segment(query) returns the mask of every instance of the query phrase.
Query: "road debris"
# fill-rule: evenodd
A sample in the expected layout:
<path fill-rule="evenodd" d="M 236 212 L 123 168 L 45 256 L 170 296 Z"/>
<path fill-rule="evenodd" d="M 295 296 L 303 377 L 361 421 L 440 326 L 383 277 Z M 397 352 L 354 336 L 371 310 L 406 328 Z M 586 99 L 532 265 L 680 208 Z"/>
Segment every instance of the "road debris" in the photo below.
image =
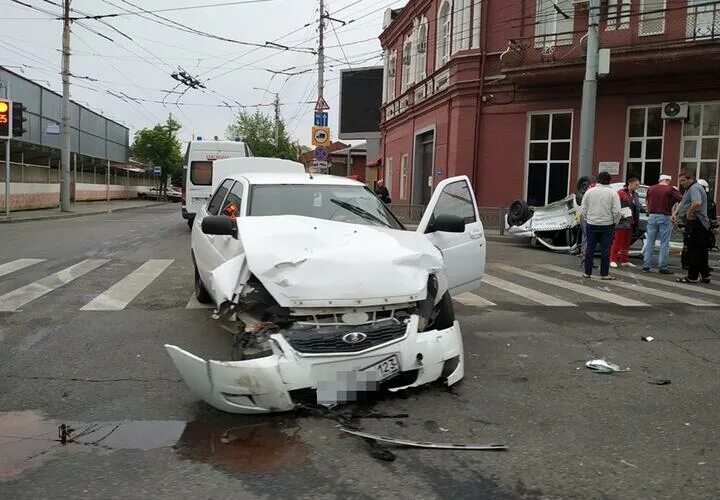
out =
<path fill-rule="evenodd" d="M 447 443 L 437 443 L 416 441 L 382 436 L 355 430 L 341 428 L 340 431 L 369 440 L 402 446 L 410 447 L 436 449 L 470 450 L 483 451 L 508 451 L 507 445 L 501 444 L 484 444 L 480 445 Z"/>
<path fill-rule="evenodd" d="M 638 468 L 637 466 L 633 464 L 622 459 L 621 458 L 620 462 L 625 465 L 629 466 L 633 468 Z"/>
<path fill-rule="evenodd" d="M 668 379 L 664 379 L 654 378 L 649 380 L 648 381 L 649 384 L 658 385 L 670 385 L 672 380 Z"/>
<path fill-rule="evenodd" d="M 597 359 L 586 362 L 586 367 L 598 373 L 611 374 L 617 372 L 629 372 L 630 368 L 621 369 L 618 365 L 607 361 L 603 359 Z"/>
<path fill-rule="evenodd" d="M 651 336 L 645 336 L 641 337 L 642 340 L 647 342 L 651 342 L 655 340 L 655 338 Z"/>

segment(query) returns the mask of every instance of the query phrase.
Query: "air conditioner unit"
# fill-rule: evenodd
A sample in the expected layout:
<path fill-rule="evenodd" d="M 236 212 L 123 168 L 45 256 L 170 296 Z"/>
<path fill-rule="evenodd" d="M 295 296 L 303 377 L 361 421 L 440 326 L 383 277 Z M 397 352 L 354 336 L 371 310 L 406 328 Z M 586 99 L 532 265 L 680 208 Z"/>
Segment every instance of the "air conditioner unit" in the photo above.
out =
<path fill-rule="evenodd" d="M 403 56 L 403 65 L 405 66 L 409 66 L 411 63 L 411 55 L 408 53 Z"/>
<path fill-rule="evenodd" d="M 421 54 L 426 52 L 426 42 L 424 41 L 422 41 L 418 43 L 417 52 Z"/>
<path fill-rule="evenodd" d="M 682 120 L 687 119 L 689 114 L 688 103 L 686 102 L 667 102 L 662 104 L 662 119 L 671 120 Z"/>
<path fill-rule="evenodd" d="M 390 67 L 389 66 L 388 72 L 388 76 L 390 77 L 394 77 L 396 73 L 396 69 L 395 69 L 394 65 Z"/>

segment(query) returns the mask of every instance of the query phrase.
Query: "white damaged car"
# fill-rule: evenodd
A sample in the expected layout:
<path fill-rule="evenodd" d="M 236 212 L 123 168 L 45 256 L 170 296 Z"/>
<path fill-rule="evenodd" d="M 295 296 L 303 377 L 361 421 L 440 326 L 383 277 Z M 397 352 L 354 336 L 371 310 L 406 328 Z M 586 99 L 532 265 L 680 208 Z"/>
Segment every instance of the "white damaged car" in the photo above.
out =
<path fill-rule="evenodd" d="M 195 395 L 220 410 L 237 413 L 258 413 L 293 410 L 300 403 L 334 404 L 362 399 L 364 394 L 384 388 L 398 390 L 440 380 L 452 386 L 464 376 L 463 343 L 459 324 L 454 317 L 451 295 L 479 287 L 485 269 L 486 240 L 470 181 L 465 175 L 440 181 L 416 231 L 408 231 L 363 183 L 341 177 L 307 174 L 300 163 L 274 159 L 242 158 L 214 162 L 233 162 L 234 175 L 212 182 L 216 187 L 207 205 L 199 210 L 192 229 L 192 254 L 195 265 L 195 288 L 198 301 L 215 303 L 218 318 L 234 326 L 233 361 L 205 360 L 171 344 L 165 346 L 185 383 Z"/>

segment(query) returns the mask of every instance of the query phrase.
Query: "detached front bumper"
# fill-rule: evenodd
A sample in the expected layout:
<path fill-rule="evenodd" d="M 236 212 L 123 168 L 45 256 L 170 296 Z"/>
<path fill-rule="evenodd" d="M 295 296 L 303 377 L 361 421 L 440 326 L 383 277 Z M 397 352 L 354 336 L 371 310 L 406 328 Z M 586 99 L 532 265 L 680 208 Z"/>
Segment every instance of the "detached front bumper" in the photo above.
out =
<path fill-rule="evenodd" d="M 293 396 L 302 390 L 316 390 L 320 387 L 340 387 L 354 374 L 396 354 L 401 372 L 394 378 L 408 382 L 392 389 L 397 390 L 426 384 L 444 377 L 450 386 L 464 377 L 464 359 L 461 332 L 457 321 L 448 329 L 417 332 L 418 318 L 414 315 L 408 325 L 405 337 L 392 343 L 352 354 L 299 355 L 280 334 L 272 335 L 273 355 L 261 358 L 242 361 L 223 361 L 205 360 L 173 345 L 165 346 L 182 378 L 194 394 L 215 408 L 232 413 L 266 413 L 292 410 L 298 403 Z"/>

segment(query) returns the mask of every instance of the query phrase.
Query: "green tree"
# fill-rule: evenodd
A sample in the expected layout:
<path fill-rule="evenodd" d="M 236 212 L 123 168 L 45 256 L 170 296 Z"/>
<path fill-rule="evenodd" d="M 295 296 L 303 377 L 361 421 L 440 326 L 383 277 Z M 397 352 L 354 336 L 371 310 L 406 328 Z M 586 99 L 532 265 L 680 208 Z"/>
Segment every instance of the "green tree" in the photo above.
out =
<path fill-rule="evenodd" d="M 176 177 L 182 172 L 183 160 L 180 141 L 177 136 L 182 127 L 170 114 L 165 123 L 156 125 L 152 128 L 145 128 L 136 132 L 131 149 L 132 156 L 137 160 L 161 167 L 161 189 L 165 190 L 168 176 Z"/>
<path fill-rule="evenodd" d="M 291 141 L 287 133 L 285 124 L 281 119 L 278 123 L 277 138 L 277 145 L 275 122 L 271 117 L 257 111 L 253 114 L 241 110 L 232 124 L 226 128 L 226 137 L 231 140 L 239 136 L 250 148 L 257 157 L 270 157 L 297 160 L 299 145 Z"/>

